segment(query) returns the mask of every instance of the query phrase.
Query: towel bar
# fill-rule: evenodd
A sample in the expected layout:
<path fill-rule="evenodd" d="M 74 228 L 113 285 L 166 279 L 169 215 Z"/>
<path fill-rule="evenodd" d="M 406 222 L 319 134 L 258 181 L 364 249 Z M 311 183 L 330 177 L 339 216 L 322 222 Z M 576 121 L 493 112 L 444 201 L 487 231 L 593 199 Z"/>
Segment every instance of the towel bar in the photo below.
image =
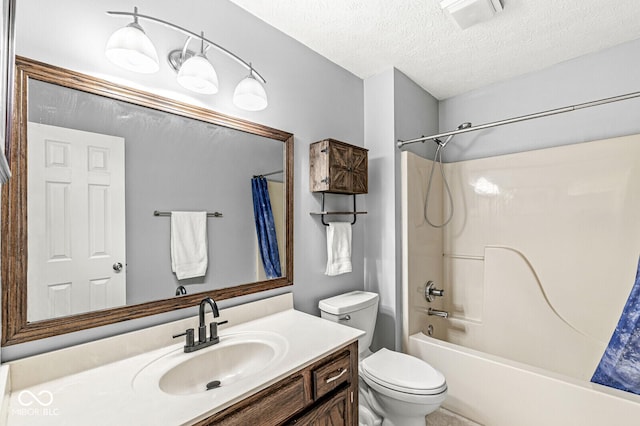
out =
<path fill-rule="evenodd" d="M 171 212 L 155 210 L 153 214 L 155 216 L 171 216 Z M 223 217 L 223 214 L 219 212 L 215 212 L 211 213 L 207 212 L 207 217 Z"/>
<path fill-rule="evenodd" d="M 324 207 L 325 203 L 325 193 L 322 193 L 322 212 L 310 212 L 311 215 L 320 215 L 321 217 L 322 224 L 329 227 L 329 224 L 325 222 L 324 217 L 327 215 L 353 215 L 353 221 L 350 223 L 353 225 L 356 223 L 357 215 L 362 214 L 368 214 L 364 211 L 356 211 L 356 194 L 353 194 L 353 211 L 325 211 Z"/>

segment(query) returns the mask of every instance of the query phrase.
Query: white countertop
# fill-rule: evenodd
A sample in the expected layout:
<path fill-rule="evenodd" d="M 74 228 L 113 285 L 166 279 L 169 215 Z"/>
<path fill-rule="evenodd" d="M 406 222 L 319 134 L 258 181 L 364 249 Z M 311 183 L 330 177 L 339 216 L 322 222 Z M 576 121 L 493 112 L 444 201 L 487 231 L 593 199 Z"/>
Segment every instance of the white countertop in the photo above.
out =
<path fill-rule="evenodd" d="M 338 348 L 354 341 L 361 335 L 361 331 L 290 309 L 261 318 L 226 328 L 221 328 L 220 339 L 247 332 L 276 333 L 285 339 L 287 347 L 285 354 L 266 369 L 256 374 L 246 386 L 219 388 L 214 392 L 205 392 L 189 395 L 170 395 L 158 389 L 144 393 L 133 386 L 134 379 L 138 373 L 155 360 L 172 352 L 180 352 L 184 344 L 182 340 L 178 343 L 88 370 L 14 391 L 9 395 L 8 426 L 27 425 L 135 425 L 148 424 L 171 425 L 187 425 L 207 417 L 265 388 L 295 371 L 314 362 Z"/>

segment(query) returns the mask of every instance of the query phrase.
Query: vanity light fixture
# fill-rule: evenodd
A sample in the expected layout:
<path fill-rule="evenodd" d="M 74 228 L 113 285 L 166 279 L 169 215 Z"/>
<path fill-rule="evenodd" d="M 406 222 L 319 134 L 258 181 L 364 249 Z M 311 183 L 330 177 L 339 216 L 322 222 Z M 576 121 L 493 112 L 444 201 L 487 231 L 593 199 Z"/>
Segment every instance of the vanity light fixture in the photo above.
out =
<path fill-rule="evenodd" d="M 251 63 L 250 65 L 250 71 L 247 77 L 242 80 L 236 87 L 234 92 L 233 101 L 235 105 L 242 109 L 250 111 L 258 111 L 267 107 L 267 97 L 264 87 L 257 81 L 253 75 Z"/>
<path fill-rule="evenodd" d="M 153 73 L 159 70 L 158 57 L 155 48 L 140 26 L 137 20 L 146 20 L 160 24 L 185 34 L 187 38 L 182 48 L 173 50 L 168 55 L 168 61 L 170 65 L 177 73 L 177 80 L 180 85 L 189 90 L 204 94 L 214 94 L 218 92 L 218 79 L 217 74 L 213 66 L 206 56 L 206 52 L 212 47 L 230 57 L 246 68 L 249 72 L 248 76 L 239 83 L 235 90 L 233 100 L 236 107 L 249 111 L 259 111 L 265 109 L 268 104 L 266 91 L 263 86 L 267 82 L 251 65 L 238 56 L 221 46 L 205 38 L 203 32 L 197 34 L 170 22 L 146 15 L 138 14 L 138 8 L 134 6 L 134 12 L 107 11 L 110 16 L 132 16 L 134 21 L 128 25 L 116 31 L 109 39 L 105 52 L 107 58 L 120 67 L 131 71 L 143 73 Z M 188 50 L 188 44 L 193 39 L 199 40 L 201 44 L 199 53 Z"/>
<path fill-rule="evenodd" d="M 105 51 L 106 56 L 110 61 L 123 68 L 132 71 L 142 73 L 156 73 L 159 69 L 159 65 L 158 56 L 155 47 L 138 22 L 137 7 L 135 7 L 133 15 L 134 21 L 128 25 L 118 30 L 112 34 L 107 43 Z"/>
<path fill-rule="evenodd" d="M 178 67 L 178 73 L 177 80 L 180 85 L 187 89 L 198 93 L 207 94 L 214 94 L 218 92 L 218 79 L 217 74 L 213 66 L 205 56 L 204 43 L 204 33 L 201 33 L 201 46 L 200 53 L 187 57 L 186 43 L 179 57 L 183 59 Z"/>

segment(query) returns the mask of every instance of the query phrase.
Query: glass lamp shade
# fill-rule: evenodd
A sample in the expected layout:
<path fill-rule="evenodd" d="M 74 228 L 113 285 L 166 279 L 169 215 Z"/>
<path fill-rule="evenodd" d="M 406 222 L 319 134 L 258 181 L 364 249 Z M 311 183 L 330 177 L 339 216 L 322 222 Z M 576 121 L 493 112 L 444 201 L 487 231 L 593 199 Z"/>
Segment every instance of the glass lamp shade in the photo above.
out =
<path fill-rule="evenodd" d="M 266 91 L 259 81 L 255 79 L 251 74 L 238 84 L 234 92 L 233 101 L 238 108 L 249 111 L 259 111 L 265 109 L 268 104 Z"/>
<path fill-rule="evenodd" d="M 118 30 L 112 34 L 107 43 L 105 53 L 108 59 L 115 64 L 125 69 L 136 72 L 149 74 L 157 72 L 159 68 L 158 56 L 155 48 L 150 40 L 139 25 L 133 23 Z"/>
<path fill-rule="evenodd" d="M 187 89 L 198 93 L 207 94 L 214 94 L 218 92 L 218 79 L 216 71 L 212 65 L 203 55 L 199 54 L 191 57 L 184 62 L 180 68 L 177 79 L 180 85 Z"/>

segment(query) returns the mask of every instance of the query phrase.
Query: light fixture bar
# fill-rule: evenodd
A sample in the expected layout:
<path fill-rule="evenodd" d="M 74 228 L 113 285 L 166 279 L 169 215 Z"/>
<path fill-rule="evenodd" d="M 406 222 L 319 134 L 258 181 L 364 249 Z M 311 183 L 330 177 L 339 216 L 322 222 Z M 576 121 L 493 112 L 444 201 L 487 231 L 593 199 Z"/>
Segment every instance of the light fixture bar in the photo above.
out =
<path fill-rule="evenodd" d="M 179 26 L 158 18 L 133 12 L 111 11 L 107 11 L 106 14 L 113 16 L 129 16 L 136 17 L 139 19 L 143 19 L 160 24 L 178 31 L 190 37 L 195 38 L 204 42 L 230 57 L 246 68 L 250 73 L 259 79 L 262 83 L 266 84 L 266 80 L 248 63 L 232 52 L 200 35 Z"/>

